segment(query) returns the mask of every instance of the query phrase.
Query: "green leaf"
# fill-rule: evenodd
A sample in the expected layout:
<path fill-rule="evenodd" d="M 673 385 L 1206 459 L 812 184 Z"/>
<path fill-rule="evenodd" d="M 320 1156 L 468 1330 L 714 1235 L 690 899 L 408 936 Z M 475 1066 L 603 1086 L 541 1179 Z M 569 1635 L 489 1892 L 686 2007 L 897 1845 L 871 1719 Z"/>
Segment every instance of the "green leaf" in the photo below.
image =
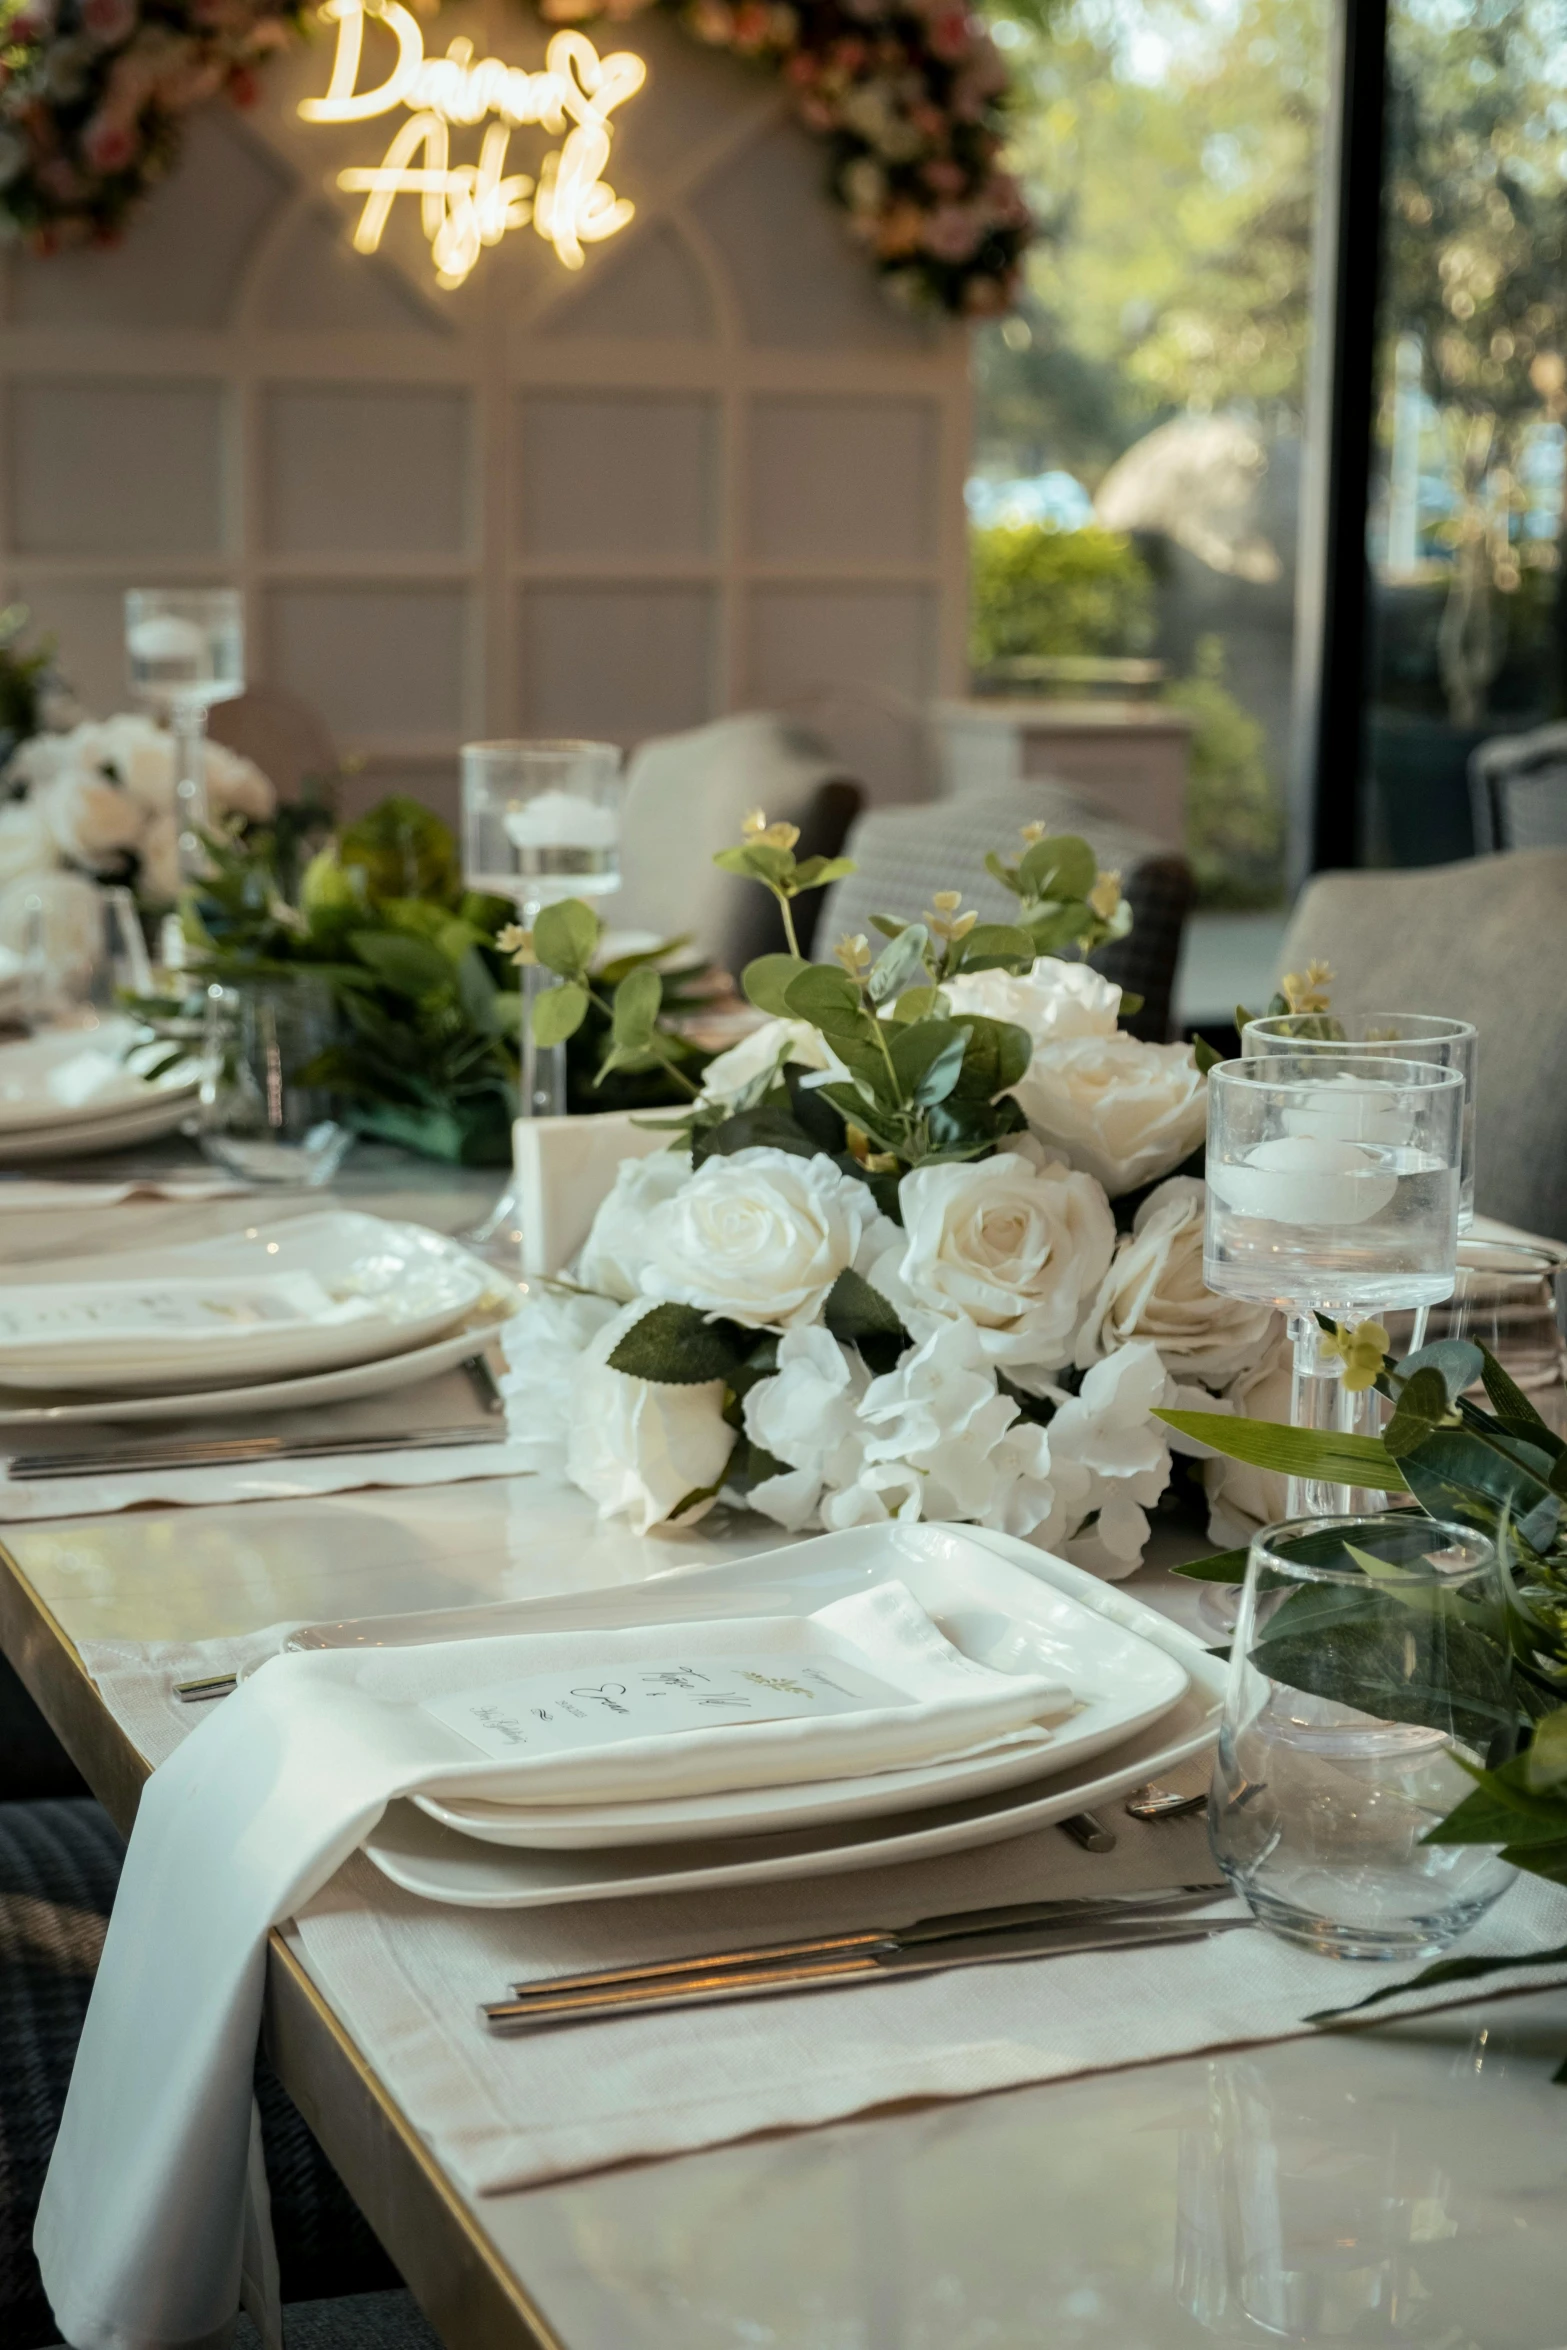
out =
<path fill-rule="evenodd" d="M 580 899 L 568 899 L 542 908 L 533 925 L 534 953 L 541 964 L 572 979 L 585 973 L 602 931 L 598 916 Z"/>
<path fill-rule="evenodd" d="M 804 1130 L 790 1109 L 778 1103 L 764 1103 L 736 1113 L 693 1137 L 693 1165 L 700 1165 L 710 1156 L 731 1155 L 746 1148 L 765 1147 L 783 1150 L 804 1157 L 818 1156 L 823 1147 Z"/>
<path fill-rule="evenodd" d="M 1193 1038 L 1193 1058 L 1198 1073 L 1205 1076 L 1212 1068 L 1221 1064 L 1224 1056 L 1199 1035 Z M 1121 1012 L 1126 1012 L 1126 999 L 1123 994 Z"/>
<path fill-rule="evenodd" d="M 797 865 L 794 876 L 795 888 L 799 890 L 828 887 L 838 880 L 853 874 L 857 869 L 853 859 L 815 856 L 807 859 Z"/>
<path fill-rule="evenodd" d="M 793 850 L 752 842 L 718 852 L 713 859 L 714 864 L 724 870 L 743 877 L 755 879 L 775 888 L 793 879 L 796 863 Z"/>
<path fill-rule="evenodd" d="M 1421 1591 L 1428 1605 L 1414 1612 L 1384 1587 L 1303 1586 L 1284 1599 L 1249 1652 L 1251 1665 L 1277 1683 L 1379 1718 L 1434 1728 L 1483 1754 L 1499 1731 L 1514 1727 L 1519 1716 L 1507 1651 L 1473 1619 L 1472 1607 L 1452 1593 Z"/>
<path fill-rule="evenodd" d="M 1014 895 L 1021 897 L 1024 893 L 1016 868 L 1006 865 L 995 852 L 988 852 L 984 858 L 985 869 Z"/>
<path fill-rule="evenodd" d="M 1087 842 L 1075 836 L 1066 835 L 1039 840 L 1026 849 L 1019 863 L 1019 877 L 1030 897 L 1038 901 L 1085 901 L 1096 882 L 1099 870 L 1096 855 Z"/>
<path fill-rule="evenodd" d="M 650 1308 L 625 1334 L 607 1359 L 610 1368 L 654 1384 L 702 1384 L 716 1379 L 731 1380 L 744 1361 L 744 1350 L 721 1323 L 709 1322 L 699 1307 L 666 1301 Z"/>
<path fill-rule="evenodd" d="M 1526 1775 L 1530 1788 L 1536 1791 L 1556 1786 L 1567 1780 L 1567 1706 L 1545 1717 L 1536 1727 L 1526 1758 Z M 1559 1799 L 1562 1812 L 1562 1835 L 1567 1838 L 1567 1799 Z"/>
<path fill-rule="evenodd" d="M 1419 1447 L 1399 1464 L 1407 1486 L 1429 1515 L 1454 1519 L 1497 1538 L 1507 1520 L 1530 1549 L 1538 1553 L 1548 1549 L 1560 1519 L 1562 1502 L 1540 1475 L 1510 1452 L 1469 1429 L 1443 1427 L 1432 1432 Z"/>
<path fill-rule="evenodd" d="M 1026 926 L 1036 955 L 1052 955 L 1077 942 L 1094 926 L 1095 918 L 1090 908 L 1074 901 L 1030 920 Z"/>
<path fill-rule="evenodd" d="M 1439 1961 L 1411 1980 L 1384 1986 L 1359 2001 L 1310 2013 L 1305 2020 L 1318 2024 L 1329 2023 L 1410 1992 L 1481 1979 L 1497 1972 L 1529 1967 L 1549 1967 L 1567 1964 L 1567 1943 L 1556 1948 L 1511 1956 L 1481 1954 Z"/>
<path fill-rule="evenodd" d="M 774 953 L 755 958 L 745 965 L 740 982 L 747 999 L 759 1009 L 776 1017 L 790 1017 L 785 998 L 787 988 L 793 980 L 812 968 L 804 959 L 784 953 Z"/>
<path fill-rule="evenodd" d="M 874 1005 L 879 1006 L 897 997 L 905 988 L 923 977 L 925 953 L 929 945 L 929 933 L 923 924 L 915 922 L 909 925 L 885 948 L 872 966 L 866 987 Z"/>
<path fill-rule="evenodd" d="M 893 1010 L 893 1021 L 898 1024 L 906 1024 L 927 1019 L 937 1008 L 942 999 L 940 988 L 928 985 L 908 988 L 898 997 Z"/>
<path fill-rule="evenodd" d="M 1034 956 L 1033 943 L 1028 933 L 1018 926 L 998 923 L 979 923 L 957 944 L 952 967 L 969 973 L 1032 963 Z"/>
<path fill-rule="evenodd" d="M 539 1046 L 548 1048 L 565 1042 L 579 1029 L 590 1005 L 587 991 L 575 981 L 562 981 L 538 996 L 533 1003 L 532 1026 L 534 1040 Z"/>
<path fill-rule="evenodd" d="M 873 914 L 869 917 L 870 927 L 888 939 L 896 939 L 908 925 L 900 919 L 882 914 Z"/>
<path fill-rule="evenodd" d="M 953 1099 L 966 1103 L 990 1103 L 1020 1080 L 1032 1057 L 1033 1043 L 1028 1031 L 1018 1024 L 977 1017 L 964 1019 L 969 1032 L 969 1041 L 960 1078 L 953 1090 Z"/>
<path fill-rule="evenodd" d="M 361 930 L 351 933 L 350 944 L 355 954 L 386 984 L 398 992 L 416 998 L 452 985 L 454 974 L 445 956 L 429 942 L 400 932 Z"/>
<path fill-rule="evenodd" d="M 1483 1382 L 1487 1395 L 1500 1420 L 1543 1431 L 1551 1443 L 1551 1450 L 1559 1447 L 1561 1441 L 1490 1350 L 1481 1343 L 1479 1350 L 1483 1364 Z"/>
<path fill-rule="evenodd" d="M 613 1001 L 612 1033 L 616 1047 L 628 1051 L 643 1051 L 647 1049 L 655 1027 L 662 1000 L 662 979 L 656 971 L 644 967 L 631 973 L 617 988 Z"/>
<path fill-rule="evenodd" d="M 967 1028 L 956 1027 L 942 1047 L 931 1059 L 913 1094 L 914 1106 L 923 1109 L 933 1108 L 945 1101 L 955 1088 L 963 1069 L 969 1037 Z M 927 1023 L 932 1028 L 946 1030 L 950 1023 Z"/>
<path fill-rule="evenodd" d="M 1402 1490 L 1406 1482 L 1401 1464 L 1391 1460 L 1380 1439 L 1329 1431 L 1298 1429 L 1276 1423 L 1222 1414 L 1159 1409 L 1154 1416 L 1229 1458 L 1286 1475 L 1391 1491 Z"/>
<path fill-rule="evenodd" d="M 805 1019 L 831 1037 L 860 1030 L 864 1020 L 859 987 L 843 972 L 824 965 L 808 965 L 783 991 L 787 1015 Z"/>
<path fill-rule="evenodd" d="M 1188 1579 L 1234 1586 L 1244 1582 L 1249 1553 L 1245 1547 L 1215 1554 L 1175 1566 L 1173 1572 Z"/>
<path fill-rule="evenodd" d="M 892 1060 L 906 1095 L 920 1099 L 923 1107 L 947 1097 L 962 1065 L 967 1040 L 967 1028 L 948 1020 L 927 1019 L 910 1025 L 892 1026 L 888 1038 Z M 943 1072 L 942 1089 L 926 1098 L 918 1093 L 935 1064 L 950 1057 L 950 1074 Z"/>
<path fill-rule="evenodd" d="M 1443 1378 L 1449 1403 L 1455 1405 L 1459 1398 L 1481 1377 L 1482 1359 L 1479 1348 L 1467 1341 L 1450 1339 L 1435 1342 L 1403 1360 L 1397 1367 L 1396 1377 L 1406 1380 L 1427 1369 L 1436 1369 Z"/>
<path fill-rule="evenodd" d="M 1437 1367 L 1429 1366 L 1418 1370 L 1400 1384 L 1395 1409 L 1380 1438 L 1390 1456 L 1397 1459 L 1419 1447 L 1450 1414 L 1450 1405 L 1446 1382 Z"/>
<path fill-rule="evenodd" d="M 841 1344 L 857 1346 L 868 1367 L 878 1374 L 892 1369 L 911 1340 L 893 1305 L 865 1279 L 848 1268 L 838 1276 L 828 1294 L 822 1315 L 829 1331 Z"/>

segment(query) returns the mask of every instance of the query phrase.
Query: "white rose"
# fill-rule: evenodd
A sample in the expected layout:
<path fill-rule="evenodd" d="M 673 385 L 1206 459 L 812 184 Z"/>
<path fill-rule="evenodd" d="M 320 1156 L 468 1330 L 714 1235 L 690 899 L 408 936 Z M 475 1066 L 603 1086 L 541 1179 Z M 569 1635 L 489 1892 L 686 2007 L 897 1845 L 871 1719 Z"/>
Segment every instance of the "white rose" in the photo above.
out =
<path fill-rule="evenodd" d="M 0 808 L 0 887 L 12 881 L 53 870 L 60 862 L 58 851 L 42 812 L 34 801 L 20 801 Z"/>
<path fill-rule="evenodd" d="M 1203 1231 L 1206 1188 L 1201 1180 L 1175 1176 L 1153 1191 L 1138 1209 L 1131 1232 L 1123 1237 L 1077 1341 L 1076 1360 L 1087 1366 L 1133 1340 L 1153 1341 L 1167 1370 L 1217 1387 L 1260 1357 L 1276 1333 L 1278 1317 L 1270 1306 L 1212 1293 L 1203 1280 Z"/>
<path fill-rule="evenodd" d="M 853 1482 L 862 1460 L 856 1408 L 870 1381 L 862 1363 L 819 1325 L 788 1329 L 779 1341 L 776 1374 L 753 1384 L 744 1401 L 744 1428 L 753 1443 L 786 1465 L 785 1472 L 759 1481 L 747 1496 L 750 1505 L 795 1532 L 814 1519 L 824 1483 L 836 1487 Z"/>
<path fill-rule="evenodd" d="M 647 1219 L 652 1210 L 673 1196 L 691 1177 L 690 1153 L 670 1150 L 620 1162 L 613 1187 L 597 1211 L 588 1237 L 577 1258 L 572 1277 L 582 1287 L 624 1304 L 638 1296 L 648 1256 Z"/>
<path fill-rule="evenodd" d="M 610 1368 L 607 1358 L 649 1307 L 640 1300 L 624 1308 L 596 1333 L 576 1363 L 571 1385 L 566 1467 L 570 1479 L 597 1503 L 600 1518 L 624 1515 L 642 1535 L 672 1518 L 688 1495 L 720 1484 L 736 1437 L 722 1416 L 725 1391 L 723 1380 L 681 1385 L 648 1382 Z M 692 1523 L 712 1505 L 708 1499 L 683 1515 L 682 1523 Z"/>
<path fill-rule="evenodd" d="M 1210 1457 L 1200 1471 L 1209 1506 L 1209 1537 L 1222 1548 L 1245 1546 L 1260 1526 L 1277 1523 L 1289 1516 L 1288 1481 L 1284 1475 L 1221 1457 Z M 1225 1403 L 1237 1416 L 1288 1423 L 1292 1412 L 1293 1359 L 1290 1341 L 1281 1331 L 1263 1358 L 1239 1375 L 1226 1391 Z"/>
<path fill-rule="evenodd" d="M 832 1529 L 893 1519 L 965 1519 L 1025 1536 L 1074 1521 L 1071 1496 L 1087 1493 L 1088 1476 L 1070 1464 L 1059 1481 L 1048 1431 L 1021 1416 L 1016 1402 L 1000 1395 L 972 1324 L 943 1322 L 889 1374 L 872 1381 L 859 1407 L 862 1461 L 852 1484 L 827 1494 L 820 1507 L 823 1523 Z"/>
<path fill-rule="evenodd" d="M 63 771 L 36 793 L 36 805 L 59 852 L 68 861 L 94 869 L 109 867 L 139 843 L 146 821 L 144 811 L 123 789 L 89 768 Z"/>
<path fill-rule="evenodd" d="M 251 760 L 214 741 L 205 743 L 204 773 L 212 813 L 265 821 L 276 811 L 276 794 L 272 783 Z"/>
<path fill-rule="evenodd" d="M 1170 1398 L 1170 1381 L 1151 1342 L 1135 1341 L 1088 1369 L 1078 1395 L 1062 1404 L 1048 1427 L 1053 1461 L 1074 1461 L 1089 1476 L 1085 1513 L 1097 1512 L 1096 1539 L 1067 1555 L 1114 1580 L 1135 1570 L 1149 1531 L 1146 1512 L 1163 1493 L 1171 1471 L 1167 1430 L 1151 1413 Z"/>
<path fill-rule="evenodd" d="M 1003 1152 L 987 1160 L 921 1167 L 903 1178 L 899 1190 L 906 1244 L 900 1260 L 887 1253 L 888 1292 L 907 1313 L 966 1318 L 976 1326 L 982 1354 L 1018 1376 L 1022 1384 L 1069 1361 L 1083 1312 L 1109 1266 L 1115 1240 L 1113 1217 L 1097 1182 L 1032 1152 Z"/>
<path fill-rule="evenodd" d="M 66 740 L 76 745 L 76 763 L 110 769 L 134 800 L 152 816 L 173 811 L 177 751 L 172 735 L 144 715 L 124 712 L 105 721 L 81 725 Z"/>
<path fill-rule="evenodd" d="M 787 1063 L 837 1075 L 848 1074 L 827 1047 L 820 1033 L 806 1021 L 778 1018 L 767 1021 L 709 1063 L 703 1074 L 701 1091 L 704 1100 L 728 1107 L 738 1104 L 748 1096 L 764 1094 L 781 1066 Z"/>
<path fill-rule="evenodd" d="M 499 1382 L 506 1407 L 508 1443 L 528 1452 L 527 1467 L 545 1472 L 563 1470 L 572 1422 L 574 1380 L 589 1343 L 616 1315 L 616 1306 L 608 1300 L 539 1288 L 503 1327 L 501 1343 L 507 1366 Z"/>
<path fill-rule="evenodd" d="M 181 883 L 178 824 L 171 814 L 150 817 L 140 845 L 139 889 L 142 896 L 155 904 L 170 904 L 178 897 Z"/>
<path fill-rule="evenodd" d="M 838 1274 L 854 1265 L 863 1243 L 882 1221 L 869 1188 L 821 1154 L 808 1158 L 773 1148 L 751 1148 L 732 1155 L 709 1157 L 680 1191 L 648 1217 L 648 1261 L 642 1280 L 644 1295 L 689 1303 L 752 1328 L 793 1326 L 815 1320 Z"/>
<path fill-rule="evenodd" d="M 1122 990 L 1087 964 L 1048 956 L 1037 959 L 1027 974 L 1015 975 L 998 969 L 955 977 L 944 988 L 954 1015 L 975 1014 L 1026 1028 L 1036 1047 L 1049 1043 L 1116 1033 Z"/>
<path fill-rule="evenodd" d="M 1097 1177 L 1112 1199 L 1169 1173 L 1202 1144 L 1206 1126 L 1206 1085 L 1188 1045 L 1151 1045 L 1122 1032 L 1112 1036 L 1046 1045 L 1036 1055 L 1014 1093 L 1035 1136 L 1061 1150 L 1074 1166 Z"/>

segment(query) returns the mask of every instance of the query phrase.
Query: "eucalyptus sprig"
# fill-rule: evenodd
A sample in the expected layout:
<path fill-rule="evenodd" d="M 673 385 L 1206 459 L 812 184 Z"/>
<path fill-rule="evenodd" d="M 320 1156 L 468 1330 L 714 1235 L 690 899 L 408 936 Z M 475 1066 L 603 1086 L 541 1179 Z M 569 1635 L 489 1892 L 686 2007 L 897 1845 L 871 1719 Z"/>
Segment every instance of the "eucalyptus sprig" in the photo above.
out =
<path fill-rule="evenodd" d="M 594 1006 L 610 1023 L 609 1041 L 600 1062 L 596 1084 L 617 1070 L 660 1065 L 671 1081 L 694 1102 L 701 1090 L 680 1064 L 693 1055 L 683 1039 L 659 1026 L 665 983 L 656 965 L 667 946 L 648 954 L 623 957 L 610 974 L 594 969 L 605 927 L 598 916 L 582 899 L 568 899 L 542 909 L 530 931 L 510 924 L 497 933 L 496 947 L 518 967 L 541 966 L 557 974 L 557 984 L 540 991 L 533 1002 L 531 1026 L 535 1043 L 545 1048 L 566 1043 L 580 1029 Z"/>
<path fill-rule="evenodd" d="M 760 882 L 772 894 L 779 908 L 790 953 L 797 960 L 802 959 L 793 917 L 793 900 L 804 892 L 826 886 L 855 872 L 853 860 L 815 856 L 799 862 L 794 855 L 800 828 L 787 820 L 769 823 L 762 809 L 755 809 L 743 819 L 741 844 L 717 853 L 713 861 L 721 870 Z"/>

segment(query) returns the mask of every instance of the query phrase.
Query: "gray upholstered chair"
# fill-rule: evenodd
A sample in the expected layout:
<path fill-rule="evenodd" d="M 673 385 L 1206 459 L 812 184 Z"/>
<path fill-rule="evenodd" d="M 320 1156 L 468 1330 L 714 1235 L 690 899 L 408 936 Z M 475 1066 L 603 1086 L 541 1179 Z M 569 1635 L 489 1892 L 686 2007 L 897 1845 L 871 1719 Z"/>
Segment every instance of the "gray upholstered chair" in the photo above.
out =
<path fill-rule="evenodd" d="M 1136 1034 L 1161 1042 L 1170 1034 L 1174 980 L 1193 883 L 1186 862 L 1161 844 L 1106 815 L 1092 801 L 1063 786 L 1032 780 L 1025 784 L 975 792 L 925 805 L 870 810 L 852 827 L 844 847 L 858 869 L 828 892 L 817 927 L 815 952 L 820 959 L 844 933 L 870 933 L 870 917 L 877 913 L 916 915 L 936 889 L 957 888 L 985 920 L 1009 920 L 1017 902 L 984 868 L 987 851 L 1009 853 L 1019 848 L 1021 827 L 1033 821 L 1088 839 L 1102 867 L 1119 869 L 1134 923 L 1128 938 L 1093 954 L 1093 966 L 1143 998 L 1143 1009 L 1125 1022 Z"/>
<path fill-rule="evenodd" d="M 1321 875 L 1310 883 L 1296 906 L 1281 952 L 1279 972 L 1300 970 L 1314 956 L 1332 965 L 1334 1007 L 1350 1014 L 1414 1010 L 1471 1020 L 1480 1032 L 1476 1167 L 1478 1212 L 1560 1239 L 1567 1239 L 1567 848 L 1541 848 L 1442 867 Z"/>
<path fill-rule="evenodd" d="M 1567 846 L 1567 724 L 1556 723 L 1521 735 L 1497 736 L 1481 744 L 1470 757 L 1469 772 L 1476 851 L 1481 853 Z"/>

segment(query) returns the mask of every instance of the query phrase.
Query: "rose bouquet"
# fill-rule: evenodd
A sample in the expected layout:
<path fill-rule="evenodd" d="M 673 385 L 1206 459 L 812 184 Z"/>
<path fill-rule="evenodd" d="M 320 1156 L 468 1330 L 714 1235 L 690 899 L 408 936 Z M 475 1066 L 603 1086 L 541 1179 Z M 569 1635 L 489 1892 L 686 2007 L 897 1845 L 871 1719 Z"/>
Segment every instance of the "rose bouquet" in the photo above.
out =
<path fill-rule="evenodd" d="M 1078 957 L 1128 926 L 1116 876 L 1099 873 L 1087 844 L 1029 828 L 1018 856 L 989 863 L 1018 901 L 1011 923 L 982 922 L 945 891 L 917 922 L 877 918 L 884 944 L 846 938 L 829 966 L 778 953 L 749 965 L 742 984 L 767 1023 L 707 1067 L 667 1151 L 623 1164 L 575 1264 L 530 1297 L 508 1336 L 513 1412 L 536 1456 L 644 1534 L 730 1500 L 797 1530 L 920 1518 L 969 1520 L 1026 1537 L 1113 1577 L 1135 1568 L 1172 1461 L 1158 1407 L 1213 1399 L 1267 1356 L 1277 1330 L 1272 1310 L 1210 1294 L 1202 1282 L 1204 1057 L 1199 1047 L 1146 1044 L 1118 1029 L 1122 992 Z M 593 1008 L 597 917 L 576 901 L 546 911 L 516 949 L 559 975 L 535 1013 L 541 1042 L 569 1035 Z M 794 859 L 794 829 L 757 818 L 721 861 L 772 890 L 792 942 L 792 899 L 846 869 Z M 660 983 L 644 970 L 615 993 L 605 1067 L 656 1042 Z"/>

